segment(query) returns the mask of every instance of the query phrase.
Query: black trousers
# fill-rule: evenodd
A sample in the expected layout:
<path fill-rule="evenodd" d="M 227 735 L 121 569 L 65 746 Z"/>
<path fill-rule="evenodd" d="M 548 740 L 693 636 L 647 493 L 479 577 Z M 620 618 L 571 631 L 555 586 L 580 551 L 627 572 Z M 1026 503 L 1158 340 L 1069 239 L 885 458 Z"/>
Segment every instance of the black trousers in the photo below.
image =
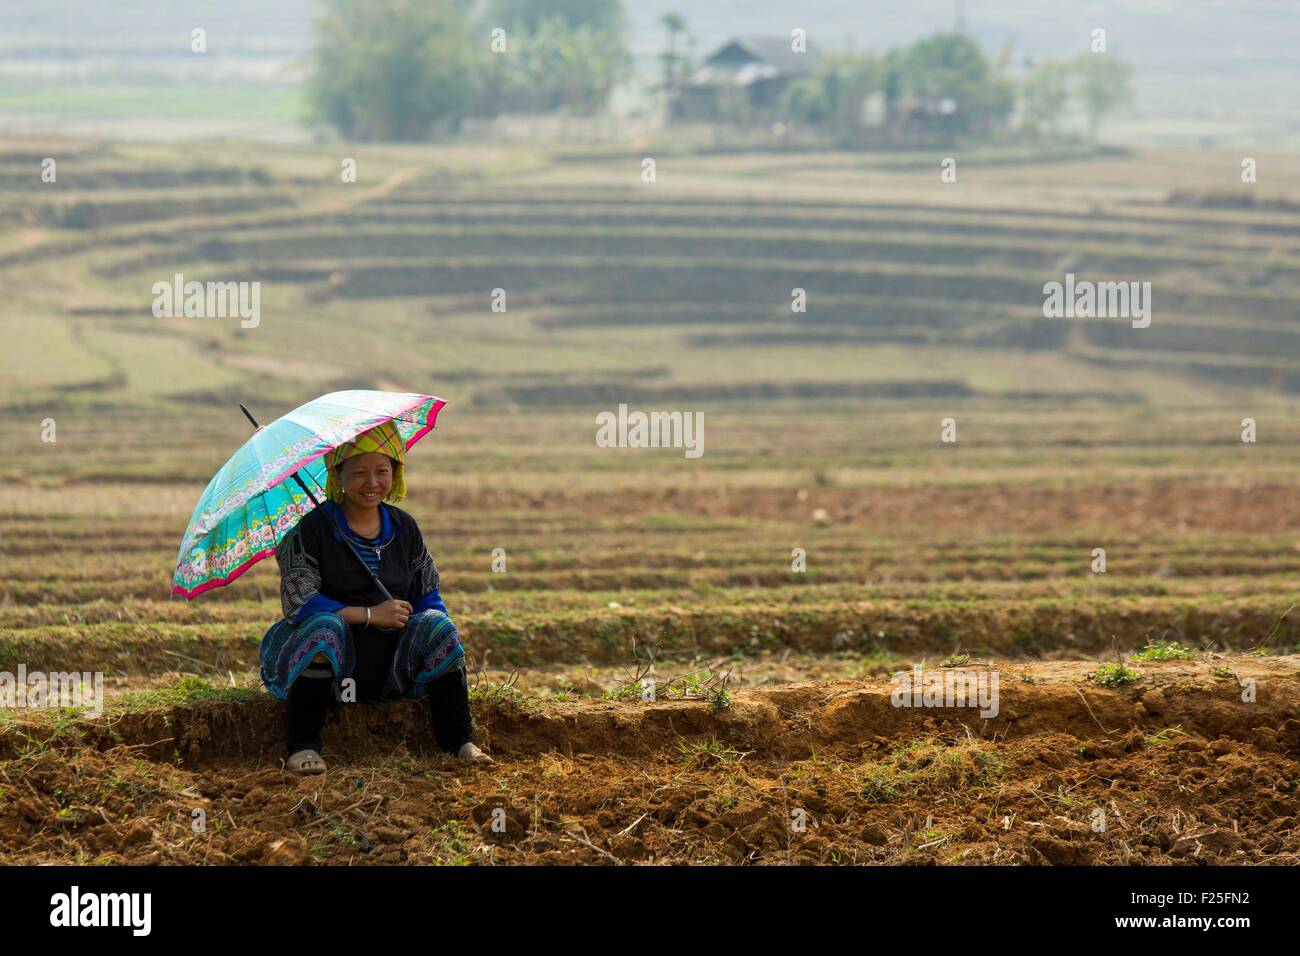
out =
<path fill-rule="evenodd" d="M 286 702 L 288 730 L 287 747 L 290 754 L 306 749 L 321 751 L 321 732 L 329 706 L 336 704 L 333 692 L 333 676 L 328 664 L 311 664 L 289 687 Z M 428 683 L 428 696 L 433 732 L 441 749 L 452 754 L 472 738 L 472 721 L 468 695 L 467 677 L 462 661 L 461 665 Z M 366 634 L 355 641 L 355 663 L 353 675 L 357 701 L 382 699 L 397 642 L 397 634 L 391 637 Z"/>

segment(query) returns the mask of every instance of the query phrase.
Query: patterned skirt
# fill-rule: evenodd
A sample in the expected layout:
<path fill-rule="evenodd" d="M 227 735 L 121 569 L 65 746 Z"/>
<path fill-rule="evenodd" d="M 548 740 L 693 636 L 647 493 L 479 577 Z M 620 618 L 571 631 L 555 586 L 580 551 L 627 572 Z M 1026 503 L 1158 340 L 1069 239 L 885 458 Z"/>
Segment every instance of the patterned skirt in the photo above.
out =
<path fill-rule="evenodd" d="M 268 630 L 262 640 L 259 654 L 261 678 L 269 691 L 279 699 L 285 699 L 289 687 L 318 653 L 323 653 L 331 662 L 336 685 L 352 676 L 356 661 L 355 637 L 349 624 L 335 613 L 321 613 L 310 616 L 298 627 L 282 618 Z M 432 609 L 412 614 L 398 638 L 384 693 L 385 697 L 405 697 L 417 699 L 426 695 L 428 682 L 463 664 L 465 652 L 456 626 L 445 613 Z"/>

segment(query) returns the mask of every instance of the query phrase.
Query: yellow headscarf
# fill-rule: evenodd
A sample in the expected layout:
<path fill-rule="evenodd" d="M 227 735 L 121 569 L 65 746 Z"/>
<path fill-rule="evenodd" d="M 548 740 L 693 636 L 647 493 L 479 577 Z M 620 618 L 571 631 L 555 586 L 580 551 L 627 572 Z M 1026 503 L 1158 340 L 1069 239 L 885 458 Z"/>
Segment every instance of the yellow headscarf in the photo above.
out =
<path fill-rule="evenodd" d="M 393 460 L 393 477 L 390 491 L 384 500 L 390 503 L 401 502 L 407 492 L 403 471 L 405 446 L 393 422 L 390 420 L 380 424 L 325 454 L 327 470 L 326 496 L 337 503 L 342 503 L 344 496 L 336 468 L 349 458 L 366 453 L 381 453 Z"/>

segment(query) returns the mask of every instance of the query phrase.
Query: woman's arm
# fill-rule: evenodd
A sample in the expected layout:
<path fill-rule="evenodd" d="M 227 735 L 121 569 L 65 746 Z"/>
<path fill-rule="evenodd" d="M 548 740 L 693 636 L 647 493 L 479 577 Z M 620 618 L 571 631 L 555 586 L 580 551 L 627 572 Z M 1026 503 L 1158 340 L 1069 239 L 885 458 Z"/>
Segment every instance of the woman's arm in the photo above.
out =
<path fill-rule="evenodd" d="M 350 625 L 360 627 L 369 625 L 389 629 L 404 627 L 408 615 L 414 612 L 408 603 L 400 600 L 386 601 L 368 608 L 364 606 L 347 606 L 321 592 L 318 543 L 300 523 L 276 548 L 276 559 L 281 571 L 281 600 L 285 618 L 297 626 L 316 613 L 335 613 Z"/>
<path fill-rule="evenodd" d="M 412 583 L 408 598 L 412 606 L 412 614 L 431 609 L 447 613 L 446 605 L 440 595 L 440 576 L 436 566 L 424 543 L 417 524 L 412 519 L 410 526 L 414 538 L 412 570 Z"/>
<path fill-rule="evenodd" d="M 281 575 L 281 598 L 284 617 L 296 626 L 315 613 L 334 612 L 344 609 L 343 603 L 332 599 L 320 592 L 321 580 L 318 556 L 299 523 L 277 546 L 275 556 Z"/>

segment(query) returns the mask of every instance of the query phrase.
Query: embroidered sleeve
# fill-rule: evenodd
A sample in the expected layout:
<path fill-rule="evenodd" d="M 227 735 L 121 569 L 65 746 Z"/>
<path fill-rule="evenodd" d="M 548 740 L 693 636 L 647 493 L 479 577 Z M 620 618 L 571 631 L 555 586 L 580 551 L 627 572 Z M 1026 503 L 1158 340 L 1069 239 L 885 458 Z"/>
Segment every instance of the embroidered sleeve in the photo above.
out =
<path fill-rule="evenodd" d="M 281 572 L 281 598 L 284 617 L 297 625 L 313 613 L 336 610 L 345 606 L 320 593 L 321 578 L 318 561 L 305 546 L 301 527 L 297 527 L 276 548 L 275 556 Z"/>
<path fill-rule="evenodd" d="M 413 549 L 415 557 L 412 564 L 412 582 L 411 601 L 413 612 L 432 609 L 448 613 L 439 593 L 440 577 L 437 567 L 428 551 L 418 530 L 412 525 L 416 543 Z"/>

